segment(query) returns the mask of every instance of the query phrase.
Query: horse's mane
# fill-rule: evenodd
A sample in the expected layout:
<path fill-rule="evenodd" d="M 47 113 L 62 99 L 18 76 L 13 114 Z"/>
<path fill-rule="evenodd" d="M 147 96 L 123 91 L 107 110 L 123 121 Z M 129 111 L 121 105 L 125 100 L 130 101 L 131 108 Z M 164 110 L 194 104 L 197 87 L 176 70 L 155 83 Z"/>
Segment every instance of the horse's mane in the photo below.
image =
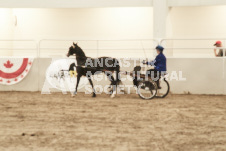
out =
<path fill-rule="evenodd" d="M 80 57 L 86 57 L 86 56 L 83 50 L 77 45 L 78 46 L 74 48 L 77 49 L 77 54 L 76 55 Z"/>

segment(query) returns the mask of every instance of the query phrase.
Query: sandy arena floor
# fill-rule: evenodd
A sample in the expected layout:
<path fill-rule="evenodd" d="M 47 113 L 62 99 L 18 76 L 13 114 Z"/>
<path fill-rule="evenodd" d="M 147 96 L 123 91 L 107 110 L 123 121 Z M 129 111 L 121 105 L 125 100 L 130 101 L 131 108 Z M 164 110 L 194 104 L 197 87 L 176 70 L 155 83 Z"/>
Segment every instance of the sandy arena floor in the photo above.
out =
<path fill-rule="evenodd" d="M 163 99 L 154 99 L 150 101 L 145 101 L 141 99 L 136 95 L 120 95 L 114 99 L 110 99 L 108 95 L 98 95 L 96 99 L 91 97 L 80 92 L 76 98 L 71 98 L 70 94 L 64 95 L 60 93 L 56 93 L 49 95 L 41 95 L 40 92 L 31 93 L 27 92 L 0 92 L 0 151 L 34 151 L 38 150 L 45 151 L 100 151 L 175 151 L 204 151 L 213 150 L 220 151 L 226 150 L 226 96 L 177 95 L 170 95 Z"/>

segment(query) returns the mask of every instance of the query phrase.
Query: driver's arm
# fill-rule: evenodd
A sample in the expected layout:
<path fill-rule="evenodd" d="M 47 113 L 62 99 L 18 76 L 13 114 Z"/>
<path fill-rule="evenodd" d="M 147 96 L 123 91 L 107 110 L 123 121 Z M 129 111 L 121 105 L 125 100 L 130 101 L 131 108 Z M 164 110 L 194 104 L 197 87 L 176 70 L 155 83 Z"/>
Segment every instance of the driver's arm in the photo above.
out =
<path fill-rule="evenodd" d="M 214 54 L 217 58 L 218 55 L 216 51 L 216 49 L 214 49 Z"/>

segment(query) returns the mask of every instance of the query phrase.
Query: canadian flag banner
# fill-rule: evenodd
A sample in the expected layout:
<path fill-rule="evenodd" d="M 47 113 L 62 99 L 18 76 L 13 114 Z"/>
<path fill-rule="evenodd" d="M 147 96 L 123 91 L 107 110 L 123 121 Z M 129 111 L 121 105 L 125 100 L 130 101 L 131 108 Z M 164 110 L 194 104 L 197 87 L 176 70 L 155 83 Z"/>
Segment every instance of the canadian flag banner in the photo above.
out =
<path fill-rule="evenodd" d="M 17 83 L 24 79 L 30 70 L 33 63 L 33 58 L 0 58 L 0 84 L 7 85 L 12 85 Z"/>

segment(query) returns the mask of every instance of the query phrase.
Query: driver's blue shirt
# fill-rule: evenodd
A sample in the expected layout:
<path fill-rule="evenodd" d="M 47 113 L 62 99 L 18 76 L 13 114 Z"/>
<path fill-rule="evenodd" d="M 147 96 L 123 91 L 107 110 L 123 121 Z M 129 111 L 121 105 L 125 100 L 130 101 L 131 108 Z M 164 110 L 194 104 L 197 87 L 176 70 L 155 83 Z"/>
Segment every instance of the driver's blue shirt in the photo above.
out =
<path fill-rule="evenodd" d="M 155 60 L 151 62 L 147 62 L 148 65 L 153 65 L 154 63 L 155 69 L 158 71 L 162 71 L 160 72 L 168 70 L 166 68 L 166 58 L 164 54 L 162 53 L 160 53 L 160 54 L 156 56 Z"/>

